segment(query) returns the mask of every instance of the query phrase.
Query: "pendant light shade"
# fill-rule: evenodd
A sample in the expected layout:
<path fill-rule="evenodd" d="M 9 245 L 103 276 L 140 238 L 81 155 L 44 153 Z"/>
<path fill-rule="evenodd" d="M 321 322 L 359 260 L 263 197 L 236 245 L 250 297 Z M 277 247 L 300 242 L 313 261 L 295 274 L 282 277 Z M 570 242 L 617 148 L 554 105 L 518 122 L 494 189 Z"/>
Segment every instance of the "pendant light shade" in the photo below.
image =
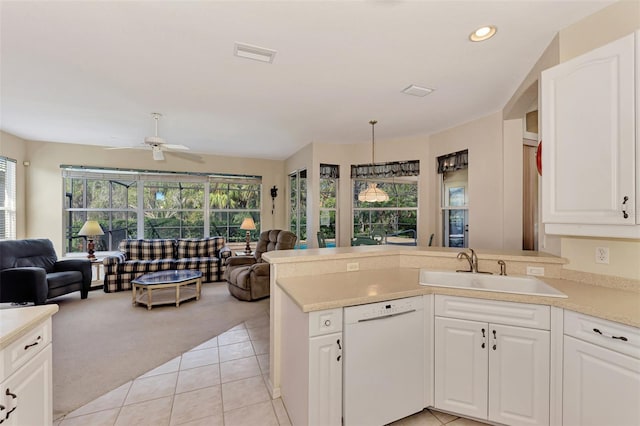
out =
<path fill-rule="evenodd" d="M 381 202 L 388 201 L 389 197 L 387 193 L 381 189 L 377 187 L 377 183 L 370 182 L 365 190 L 361 191 L 358 196 L 358 201 L 369 202 Z"/>
<path fill-rule="evenodd" d="M 364 202 L 384 202 L 389 200 L 388 194 L 383 190 L 377 187 L 377 183 L 369 182 L 366 189 L 362 191 L 358 194 L 358 200 Z M 375 164 L 375 140 L 374 127 L 377 122 L 376 120 L 372 120 L 368 123 L 372 125 L 372 164 Z"/>

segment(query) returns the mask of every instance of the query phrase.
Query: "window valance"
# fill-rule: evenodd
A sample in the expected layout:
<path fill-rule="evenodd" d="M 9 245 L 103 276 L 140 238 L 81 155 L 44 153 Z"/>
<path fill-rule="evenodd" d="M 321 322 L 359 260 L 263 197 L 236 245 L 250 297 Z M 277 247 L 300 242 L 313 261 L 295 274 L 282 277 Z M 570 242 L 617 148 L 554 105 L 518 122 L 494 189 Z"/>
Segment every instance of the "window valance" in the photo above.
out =
<path fill-rule="evenodd" d="M 453 171 L 460 170 L 468 168 L 468 150 L 464 150 L 438 157 L 437 159 L 438 165 L 438 173 L 440 174 Z"/>
<path fill-rule="evenodd" d="M 419 176 L 420 169 L 419 164 L 419 160 L 415 160 L 411 161 L 395 162 L 373 164 L 353 165 L 351 167 L 351 178 L 367 179 L 376 178 L 401 177 L 408 176 Z"/>
<path fill-rule="evenodd" d="M 339 178 L 339 166 L 337 165 L 324 164 L 320 164 L 320 178 L 335 178 L 333 179 Z"/>

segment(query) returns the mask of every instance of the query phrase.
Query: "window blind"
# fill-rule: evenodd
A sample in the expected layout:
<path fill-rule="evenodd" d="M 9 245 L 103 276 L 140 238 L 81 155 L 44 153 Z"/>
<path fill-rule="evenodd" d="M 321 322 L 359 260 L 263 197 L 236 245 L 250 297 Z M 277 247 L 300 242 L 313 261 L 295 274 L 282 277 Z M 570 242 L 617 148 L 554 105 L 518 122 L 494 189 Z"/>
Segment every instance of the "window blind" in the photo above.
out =
<path fill-rule="evenodd" d="M 16 160 L 0 156 L 0 239 L 16 239 Z"/>

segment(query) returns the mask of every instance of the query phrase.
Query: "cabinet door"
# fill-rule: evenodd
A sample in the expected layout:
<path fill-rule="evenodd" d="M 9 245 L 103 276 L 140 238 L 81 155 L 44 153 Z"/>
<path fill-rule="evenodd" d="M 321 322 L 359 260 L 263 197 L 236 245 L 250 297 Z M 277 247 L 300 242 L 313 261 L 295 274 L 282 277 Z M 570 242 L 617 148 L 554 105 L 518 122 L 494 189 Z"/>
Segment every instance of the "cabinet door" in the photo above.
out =
<path fill-rule="evenodd" d="M 487 349 L 488 339 L 488 324 L 474 321 L 436 317 L 435 322 L 435 407 L 440 409 L 478 418 L 487 418 L 487 383 L 488 353 Z"/>
<path fill-rule="evenodd" d="M 342 349 L 342 332 L 328 335 L 309 338 L 309 426 L 320 426 L 341 425 L 342 421 L 342 362 L 341 357 Z"/>
<path fill-rule="evenodd" d="M 543 209 L 543 222 L 559 224 L 603 224 L 635 225 L 635 158 L 634 69 L 634 35 L 632 34 L 614 42 L 544 71 L 541 80 L 542 105 Z M 627 212 L 626 218 L 623 212 L 624 208 Z"/>
<path fill-rule="evenodd" d="M 514 426 L 521 425 L 549 425 L 550 338 L 549 331 L 490 324 L 489 345 L 489 420 Z"/>
<path fill-rule="evenodd" d="M 563 425 L 599 426 L 604 425 L 629 426 L 636 426 L 640 424 L 640 360 L 608 349 L 567 336 L 564 336 L 564 347 Z"/>
<path fill-rule="evenodd" d="M 16 407 L 2 425 L 12 426 L 33 425 L 52 425 L 52 359 L 51 344 L 48 344 L 42 351 L 5 380 L 0 386 L 0 391 L 8 407 Z M 11 397 L 15 394 L 15 399 Z"/>

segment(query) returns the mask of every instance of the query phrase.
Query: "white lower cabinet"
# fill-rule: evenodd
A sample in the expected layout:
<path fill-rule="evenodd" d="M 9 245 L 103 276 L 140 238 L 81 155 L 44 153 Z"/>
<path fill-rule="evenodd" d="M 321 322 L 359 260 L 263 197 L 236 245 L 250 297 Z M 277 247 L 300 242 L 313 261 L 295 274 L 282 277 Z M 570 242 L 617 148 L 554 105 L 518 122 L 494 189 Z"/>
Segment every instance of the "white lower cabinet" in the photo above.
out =
<path fill-rule="evenodd" d="M 510 425 L 544 425 L 549 423 L 549 382 L 550 360 L 549 307 L 505 302 L 499 302 L 437 295 L 435 306 L 435 408 L 467 416 Z"/>
<path fill-rule="evenodd" d="M 0 423 L 4 426 L 44 426 L 52 424 L 52 326 L 51 315 L 57 311 L 57 306 L 36 306 L 0 311 L 0 323 L 10 325 L 3 328 L 3 337 L 12 338 L 10 342 L 0 348 Z"/>
<path fill-rule="evenodd" d="M 563 425 L 568 426 L 580 425 L 585 426 L 615 425 L 620 426 L 636 426 L 640 424 L 640 350 L 638 346 L 640 341 L 640 333 L 638 329 L 571 312 L 565 311 L 563 407 Z"/>
<path fill-rule="evenodd" d="M 549 424 L 550 336 L 549 331 L 499 325 L 490 325 L 489 370 L 489 402 L 488 419 L 497 422 L 511 425 L 528 424 Z"/>
<path fill-rule="evenodd" d="M 52 345 L 48 345 L 0 385 L 0 389 L 4 398 L 6 410 L 9 412 L 2 426 L 9 426 L 50 425 L 52 421 Z"/>
<path fill-rule="evenodd" d="M 282 350 L 281 361 L 282 365 L 280 390 L 282 399 L 293 425 L 328 426 L 341 426 L 342 419 L 342 308 L 304 313 L 292 299 L 285 295 L 282 300 L 282 329 L 281 344 Z"/>
<path fill-rule="evenodd" d="M 311 338 L 309 342 L 309 425 L 341 425 L 342 413 L 342 365 L 341 361 L 342 343 L 342 333 L 335 333 L 327 335 Z"/>

